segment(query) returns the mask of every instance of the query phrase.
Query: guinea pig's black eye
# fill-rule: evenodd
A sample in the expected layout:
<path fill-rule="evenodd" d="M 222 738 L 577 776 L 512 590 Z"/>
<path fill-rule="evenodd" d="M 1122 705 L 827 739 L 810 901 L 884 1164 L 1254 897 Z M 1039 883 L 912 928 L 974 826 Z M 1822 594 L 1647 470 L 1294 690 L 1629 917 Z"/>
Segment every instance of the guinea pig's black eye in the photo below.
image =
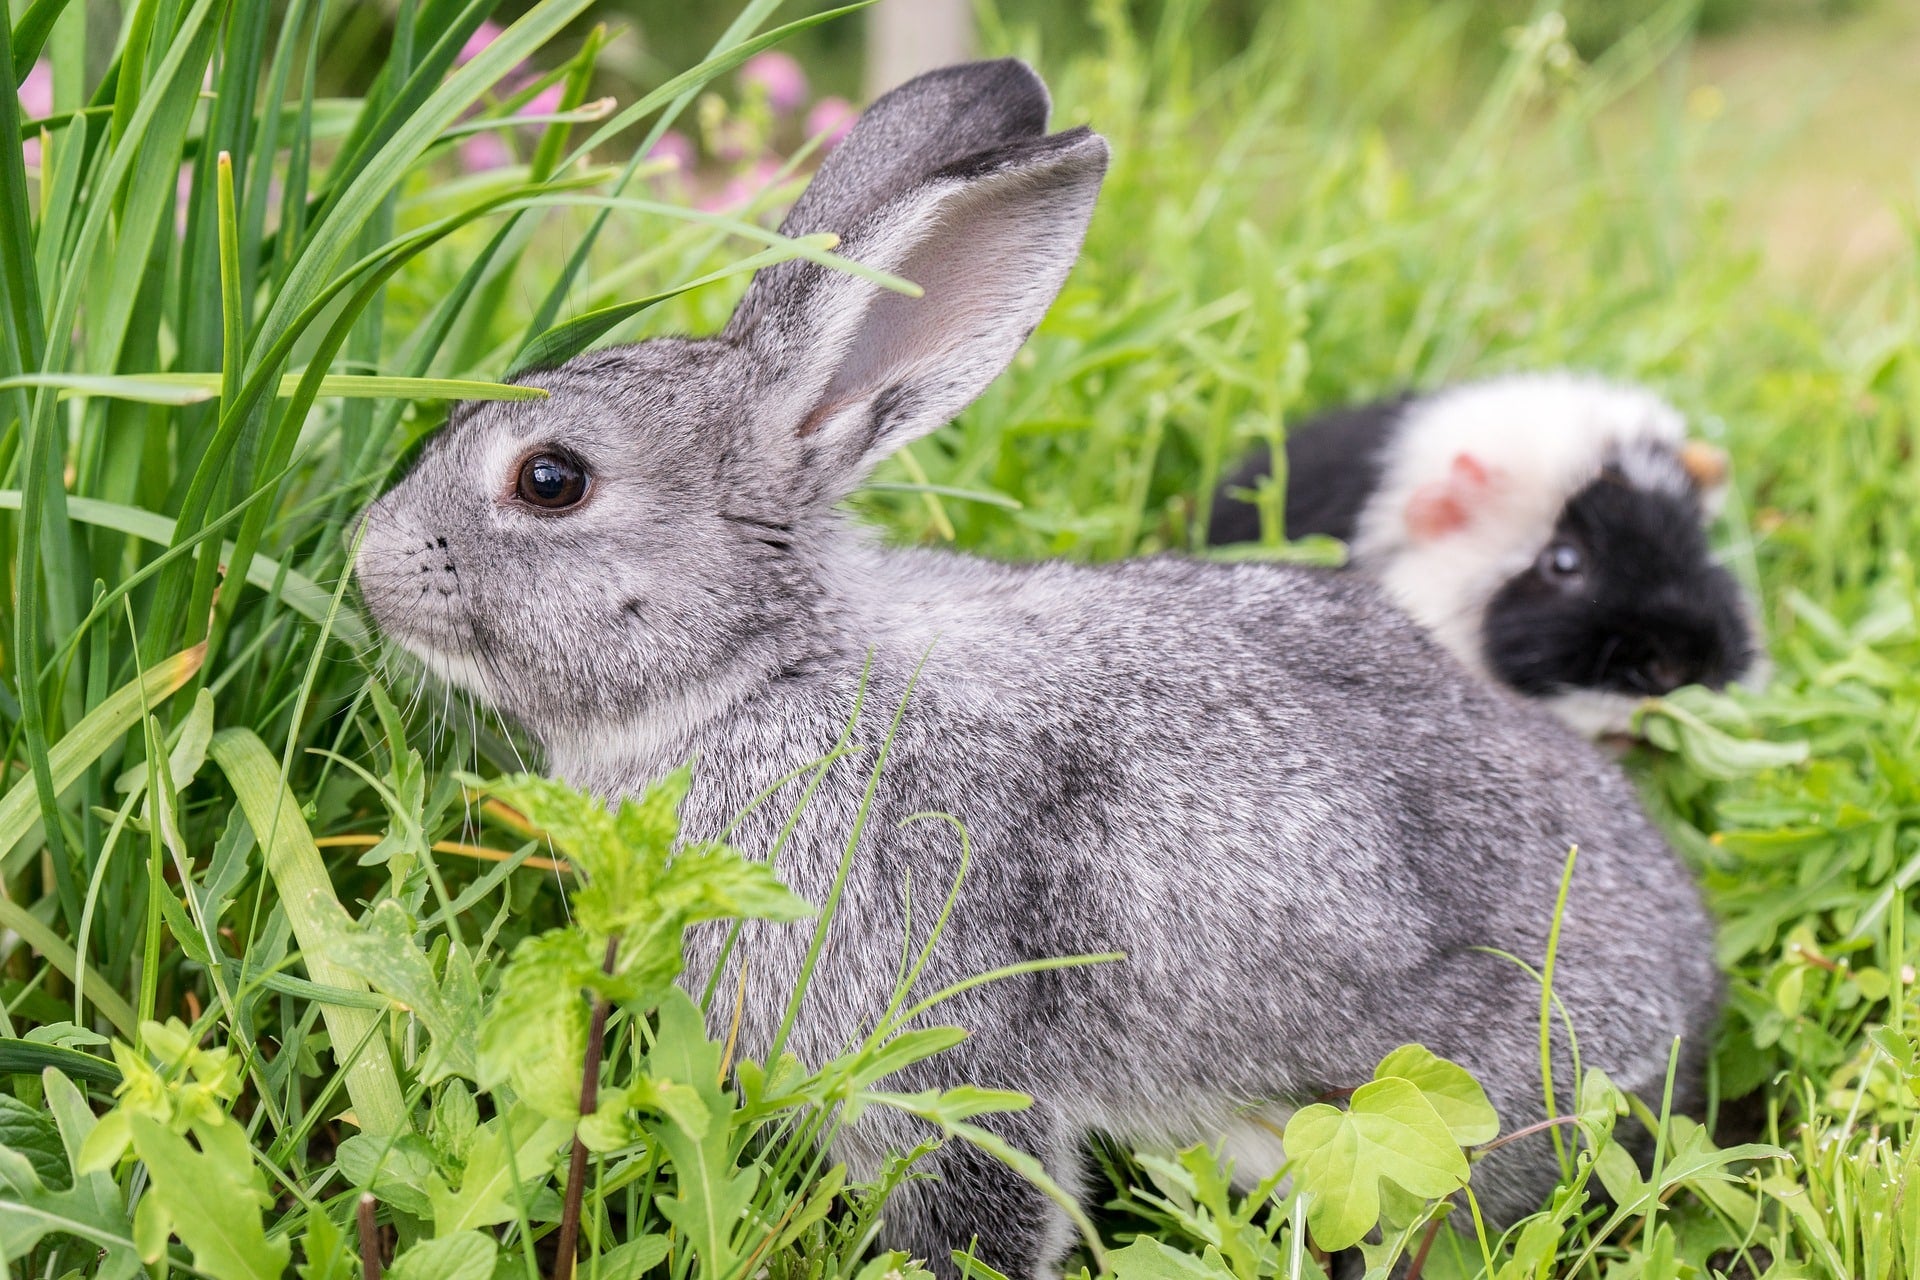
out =
<path fill-rule="evenodd" d="M 588 475 L 581 465 L 566 455 L 554 453 L 542 453 L 529 458 L 521 464 L 516 483 L 516 495 L 522 502 L 546 510 L 562 510 L 578 504 L 585 496 L 588 485 Z"/>
<path fill-rule="evenodd" d="M 1584 572 L 1584 558 L 1579 548 L 1569 542 L 1554 542 L 1542 552 L 1538 562 L 1538 572 L 1548 580 L 1564 584 L 1570 584 L 1579 580 Z"/>

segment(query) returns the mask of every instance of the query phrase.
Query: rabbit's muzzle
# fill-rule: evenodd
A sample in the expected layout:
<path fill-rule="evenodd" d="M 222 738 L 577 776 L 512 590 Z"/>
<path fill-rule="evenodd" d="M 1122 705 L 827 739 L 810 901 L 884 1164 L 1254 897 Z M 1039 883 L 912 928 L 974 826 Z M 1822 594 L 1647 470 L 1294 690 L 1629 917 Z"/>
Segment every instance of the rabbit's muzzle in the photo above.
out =
<path fill-rule="evenodd" d="M 365 603 L 382 632 L 430 662 L 459 658 L 470 645 L 472 634 L 466 602 L 468 597 L 455 550 L 444 535 L 402 525 L 375 505 L 364 518 L 362 540 L 355 571 Z"/>

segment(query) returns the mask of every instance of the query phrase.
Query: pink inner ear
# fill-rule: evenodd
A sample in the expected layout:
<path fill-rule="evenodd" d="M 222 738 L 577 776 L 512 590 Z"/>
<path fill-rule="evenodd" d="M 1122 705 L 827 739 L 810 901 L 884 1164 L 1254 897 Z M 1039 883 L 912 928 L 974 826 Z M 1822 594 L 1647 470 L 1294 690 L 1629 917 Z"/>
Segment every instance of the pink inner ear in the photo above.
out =
<path fill-rule="evenodd" d="M 1464 451 L 1454 458 L 1446 476 L 1416 488 L 1407 501 L 1405 516 L 1409 532 L 1415 540 L 1431 540 L 1459 531 L 1471 523 L 1475 507 L 1485 499 L 1498 473 Z"/>

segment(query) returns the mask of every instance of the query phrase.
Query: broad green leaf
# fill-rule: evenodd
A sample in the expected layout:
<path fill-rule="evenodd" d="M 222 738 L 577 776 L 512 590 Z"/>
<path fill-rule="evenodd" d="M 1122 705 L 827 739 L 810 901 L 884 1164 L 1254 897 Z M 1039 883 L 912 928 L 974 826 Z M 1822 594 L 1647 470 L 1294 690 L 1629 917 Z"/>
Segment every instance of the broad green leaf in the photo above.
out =
<path fill-rule="evenodd" d="M 1596 1067 L 1588 1067 L 1577 1092 L 1575 1113 L 1577 1124 L 1585 1135 L 1589 1146 L 1597 1150 L 1611 1134 L 1617 1119 L 1627 1114 L 1628 1105 L 1625 1097 L 1604 1071 Z"/>
<path fill-rule="evenodd" d="M 1346 1112 L 1327 1104 L 1313 1104 L 1295 1113 L 1285 1128 L 1284 1144 L 1293 1165 L 1296 1189 L 1310 1197 L 1308 1215 L 1314 1243 L 1328 1251 L 1351 1247 L 1381 1220 L 1381 1180 L 1389 1180 L 1410 1194 L 1428 1200 L 1451 1194 L 1467 1184 L 1469 1164 L 1441 1116 L 1415 1085 L 1398 1077 L 1370 1081 L 1355 1091 Z"/>
<path fill-rule="evenodd" d="M 300 1280 L 348 1280 L 352 1263 L 348 1261 L 352 1253 L 340 1227 L 332 1222 L 323 1207 L 315 1206 L 304 1217 L 306 1229 L 300 1241 L 304 1261 L 295 1268 Z"/>
<path fill-rule="evenodd" d="M 657 1139 L 672 1161 L 676 1177 L 675 1194 L 655 1201 L 661 1212 L 685 1239 L 704 1275 L 725 1275 L 739 1257 L 733 1238 L 758 1184 L 757 1168 L 737 1166 L 725 1117 L 733 1110 L 730 1097 L 720 1086 L 722 1047 L 708 1040 L 701 1015 L 688 996 L 674 988 L 659 1004 L 657 1040 L 647 1062 L 649 1076 L 682 1085 L 698 1097 L 707 1117 L 703 1133 L 695 1134 L 669 1114 L 656 1128 Z"/>
<path fill-rule="evenodd" d="M 267 1239 L 261 1213 L 272 1204 L 253 1165 L 245 1134 L 235 1121 L 195 1129 L 201 1147 L 197 1152 L 186 1140 L 146 1117 L 134 1117 L 131 1125 L 133 1146 L 152 1181 L 148 1194 L 174 1234 L 191 1249 L 196 1267 L 219 1280 L 279 1280 L 291 1254 L 286 1239 Z"/>
<path fill-rule="evenodd" d="M 139 1264 L 123 1199 L 106 1175 L 98 1174 L 80 1178 L 72 1188 L 57 1191 L 44 1186 L 28 1156 L 0 1147 L 0 1261 L 11 1262 L 30 1254 L 46 1234 L 67 1233 L 99 1246 L 105 1251 L 97 1273 L 101 1280 L 121 1280 L 138 1272 Z"/>
<path fill-rule="evenodd" d="M 1670 1121 L 1672 1147 L 1660 1169 L 1661 1189 L 1708 1180 L 1731 1181 L 1741 1176 L 1730 1166 L 1754 1160 L 1793 1160 L 1790 1153 L 1776 1146 L 1755 1143 L 1743 1144 L 1723 1149 L 1716 1147 L 1704 1126 L 1684 1116 L 1674 1116 Z"/>
<path fill-rule="evenodd" d="M 68 1161 L 57 1129 L 51 1117 L 41 1109 L 31 1106 L 10 1095 L 0 1093 L 0 1144 L 27 1159 L 40 1181 L 57 1189 L 65 1189 L 71 1181 Z"/>
<path fill-rule="evenodd" d="M 1789 767 L 1804 762 L 1811 752 L 1808 741 L 1777 741 L 1758 738 L 1736 738 L 1701 715 L 1678 694 L 1648 703 L 1635 717 L 1636 728 L 1658 747 L 1678 754 L 1702 776 L 1723 781 L 1732 781 L 1771 769 Z"/>
<path fill-rule="evenodd" d="M 489 1280 L 499 1255 L 498 1246 L 492 1237 L 478 1230 L 469 1230 L 422 1241 L 396 1257 L 387 1275 L 394 1280 Z"/>
<path fill-rule="evenodd" d="M 704 1139 L 713 1120 L 707 1102 L 700 1091 L 687 1084 L 641 1076 L 625 1089 L 629 1106 L 660 1114 L 695 1140 Z"/>
<path fill-rule="evenodd" d="M 85 1095 L 59 1069 L 49 1068 L 41 1074 L 45 1103 L 54 1116 L 70 1166 L 76 1170 L 69 1203 L 82 1207 L 94 1222 L 125 1223 L 125 1200 L 111 1176 L 104 1173 L 78 1174 L 80 1156 L 98 1122 Z M 109 1247 L 101 1263 L 99 1280 L 112 1280 L 137 1273 L 139 1261 L 134 1250 Z"/>
<path fill-rule="evenodd" d="M 587 876 L 607 876 L 623 861 L 621 835 L 604 803 L 593 797 L 585 796 L 560 781 L 527 773 L 487 782 L 471 780 L 476 787 L 508 804 L 551 839 L 557 849 Z"/>
<path fill-rule="evenodd" d="M 666 1259 L 670 1246 L 669 1237 L 658 1234 L 648 1234 L 614 1247 L 601 1254 L 591 1263 L 580 1269 L 580 1274 L 597 1276 L 601 1280 L 641 1280 L 645 1273 Z"/>
<path fill-rule="evenodd" d="M 478 1127 L 478 1109 L 472 1090 L 463 1082 L 456 1079 L 448 1082 L 441 1090 L 431 1109 L 427 1139 L 443 1159 L 453 1164 L 463 1165 L 468 1158 L 474 1136 Z"/>
<path fill-rule="evenodd" d="M 911 1095 L 867 1090 L 860 1095 L 863 1100 L 878 1103 L 919 1116 L 943 1127 L 950 1128 L 980 1115 L 1021 1110 L 1032 1106 L 1032 1098 L 1024 1093 L 962 1085 L 943 1090 L 926 1090 Z"/>
<path fill-rule="evenodd" d="M 426 1186 L 434 1170 L 433 1154 L 423 1139 L 412 1133 L 394 1139 L 368 1134 L 355 1134 L 342 1141 L 336 1151 L 336 1165 L 341 1177 L 354 1187 L 371 1191 L 378 1199 L 416 1217 L 427 1218 L 433 1213 Z"/>
<path fill-rule="evenodd" d="M 523 940 L 515 949 L 481 1023 L 477 1046 L 478 1082 L 491 1087 L 510 1080 L 516 1094 L 546 1118 L 565 1121 L 577 1117 L 590 1011 L 584 991 L 600 977 L 602 957 L 578 929 L 560 929 Z"/>
<path fill-rule="evenodd" d="M 813 914 L 813 908 L 784 887 L 766 864 L 748 860 L 730 846 L 706 844 L 677 848 L 680 805 L 690 785 L 690 772 L 682 767 L 652 785 L 641 796 L 624 798 L 612 814 L 603 802 L 554 780 L 523 774 L 474 785 L 512 806 L 544 833 L 582 875 L 585 882 L 572 899 L 578 925 L 594 938 L 618 937 L 615 979 L 597 977 L 598 959 L 582 984 L 615 998 L 649 1007 L 684 968 L 683 935 L 689 924 L 724 918 L 795 920 Z M 562 944 L 528 955 L 550 965 L 562 954 Z M 565 962 L 575 971 L 580 947 L 593 954 L 592 943 L 564 944 L 576 958 Z M 531 1011 L 540 995 L 521 987 L 522 1008 Z"/>
<path fill-rule="evenodd" d="M 967 1038 L 967 1033 L 962 1027 L 937 1026 L 914 1029 L 897 1034 L 857 1058 L 847 1079 L 854 1088 L 864 1088 L 881 1082 L 887 1077 L 913 1063 L 927 1059 L 956 1046 Z"/>
<path fill-rule="evenodd" d="M 1490 1141 L 1499 1133 L 1500 1121 L 1484 1090 L 1467 1070 L 1417 1044 L 1408 1044 L 1393 1051 L 1375 1068 L 1374 1079 L 1397 1077 L 1414 1085 L 1442 1118 L 1459 1146 L 1474 1146 Z"/>

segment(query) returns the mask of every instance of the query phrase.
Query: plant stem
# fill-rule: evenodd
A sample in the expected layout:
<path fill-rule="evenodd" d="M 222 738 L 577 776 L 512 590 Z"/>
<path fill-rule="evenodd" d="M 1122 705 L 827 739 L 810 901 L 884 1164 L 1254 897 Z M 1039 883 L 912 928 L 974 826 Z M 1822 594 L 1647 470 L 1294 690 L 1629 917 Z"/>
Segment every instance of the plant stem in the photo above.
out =
<path fill-rule="evenodd" d="M 1418 1248 L 1410 1262 L 1404 1280 L 1420 1280 L 1428 1256 L 1442 1224 L 1443 1219 L 1436 1217 L 1429 1223 Z"/>
<path fill-rule="evenodd" d="M 577 1128 L 572 1142 L 565 1198 L 557 1245 L 553 1280 L 571 1280 L 576 1257 L 588 1153 Z M 580 1096 L 580 1116 L 591 1116 L 597 1109 L 597 1086 L 605 1027 L 610 1011 L 609 1001 L 599 997 L 594 1003 L 583 1068 Z M 602 970 L 610 976 L 614 973 L 618 938 L 608 938 Z"/>
<path fill-rule="evenodd" d="M 381 1280 L 382 1272 L 376 1215 L 378 1201 L 372 1193 L 363 1193 L 358 1202 L 356 1212 L 359 1242 L 363 1271 L 363 1280 Z"/>
<path fill-rule="evenodd" d="M 1500 1136 L 1474 1149 L 1471 1157 L 1477 1159 L 1514 1141 L 1562 1126 L 1577 1123 L 1578 1116 L 1563 1115 L 1549 1118 L 1524 1127 L 1511 1133 Z"/>

